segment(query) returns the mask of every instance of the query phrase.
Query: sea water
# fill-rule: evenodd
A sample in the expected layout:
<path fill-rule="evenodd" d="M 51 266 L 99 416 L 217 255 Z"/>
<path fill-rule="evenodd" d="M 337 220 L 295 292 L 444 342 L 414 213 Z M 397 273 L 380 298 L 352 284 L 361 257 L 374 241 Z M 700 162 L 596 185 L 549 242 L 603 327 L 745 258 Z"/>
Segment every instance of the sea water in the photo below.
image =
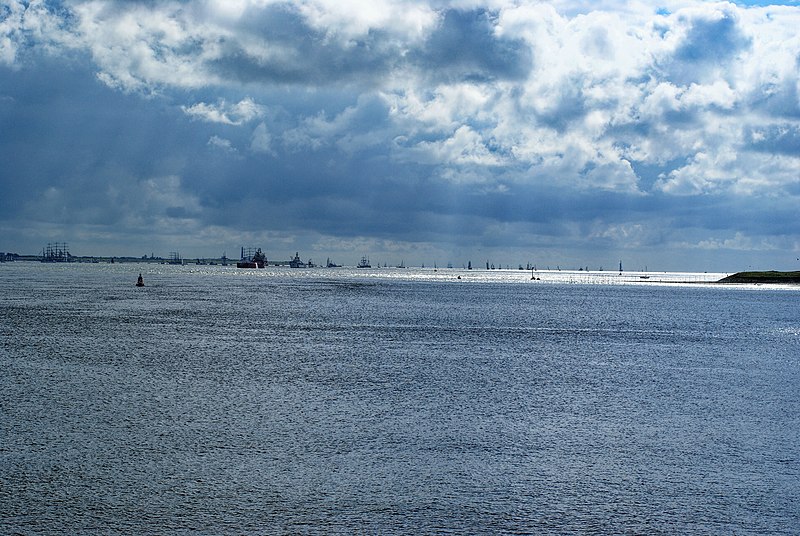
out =
<path fill-rule="evenodd" d="M 46 264 L 19 262 L 0 265 L 0 531 L 5 534 L 353 534 L 606 534 L 610 533 L 797 534 L 800 520 L 800 291 L 790 287 L 709 285 L 715 274 L 636 274 L 394 269 L 238 270 L 234 267 L 131 264 Z M 146 287 L 134 287 L 141 271 Z"/>

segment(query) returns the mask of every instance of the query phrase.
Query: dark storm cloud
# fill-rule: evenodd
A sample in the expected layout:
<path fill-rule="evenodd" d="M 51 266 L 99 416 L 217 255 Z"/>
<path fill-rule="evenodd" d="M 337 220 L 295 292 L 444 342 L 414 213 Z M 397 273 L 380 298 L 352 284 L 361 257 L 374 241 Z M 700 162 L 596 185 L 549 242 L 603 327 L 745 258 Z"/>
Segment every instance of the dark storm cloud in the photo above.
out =
<path fill-rule="evenodd" d="M 115 204 L 114 192 L 135 193 L 135 185 L 141 178 L 170 174 L 181 168 L 179 161 L 188 156 L 175 153 L 176 140 L 191 146 L 200 139 L 191 129 L 179 129 L 181 115 L 175 108 L 154 106 L 154 101 L 144 101 L 136 96 L 120 94 L 100 84 L 85 70 L 53 60 L 42 59 L 36 68 L 21 68 L 12 76 L 0 76 L 0 93 L 6 96 L 0 103 L 0 123 L 12 134 L 0 136 L 0 153 L 15 156 L 6 161 L 2 171 L 4 216 L 56 221 L 81 221 L 99 224 L 114 224 L 126 215 Z M 54 77 L 59 80 L 55 87 L 48 82 Z M 163 130 L 163 124 L 171 124 L 170 130 Z"/>

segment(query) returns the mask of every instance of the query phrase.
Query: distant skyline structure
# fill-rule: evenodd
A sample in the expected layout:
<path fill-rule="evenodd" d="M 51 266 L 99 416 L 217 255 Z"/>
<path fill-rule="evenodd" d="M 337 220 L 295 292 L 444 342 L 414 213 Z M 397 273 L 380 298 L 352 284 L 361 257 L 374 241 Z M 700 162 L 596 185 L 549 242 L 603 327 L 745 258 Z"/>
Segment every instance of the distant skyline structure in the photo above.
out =
<path fill-rule="evenodd" d="M 627 1 L 587 2 L 582 0 L 461 2 L 375 0 L 370 2 L 211 0 L 201 2 L 47 1 L 4 0 L 0 12 L 0 251 L 36 255 L 49 243 L 68 243 L 73 256 L 164 256 L 179 250 L 186 258 L 217 258 L 246 244 L 262 248 L 269 258 L 335 259 L 337 264 L 356 265 L 364 255 L 389 266 L 473 265 L 614 268 L 622 258 L 626 269 L 730 272 L 751 269 L 800 270 L 800 4 L 796 2 Z"/>

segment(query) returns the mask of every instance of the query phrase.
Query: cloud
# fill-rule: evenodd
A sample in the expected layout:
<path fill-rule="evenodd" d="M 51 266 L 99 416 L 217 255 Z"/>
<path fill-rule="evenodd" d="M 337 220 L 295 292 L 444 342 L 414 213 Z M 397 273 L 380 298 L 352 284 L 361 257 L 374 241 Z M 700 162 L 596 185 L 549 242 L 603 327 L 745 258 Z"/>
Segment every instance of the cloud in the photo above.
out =
<path fill-rule="evenodd" d="M 81 47 L 79 40 L 74 36 L 72 27 L 74 20 L 70 12 L 51 9 L 45 2 L 27 2 L 20 0 L 9 0 L 0 5 L 0 65 L 16 66 L 20 62 L 24 62 L 32 49 L 44 50 L 58 55 L 63 47 Z"/>
<path fill-rule="evenodd" d="M 276 154 L 272 147 L 272 138 L 267 128 L 266 124 L 262 122 L 255 129 L 252 135 L 250 147 L 254 152 L 267 153 L 272 155 Z"/>
<path fill-rule="evenodd" d="M 749 50 L 752 45 L 752 39 L 744 33 L 737 9 L 732 4 L 719 4 L 719 6 L 688 8 L 680 10 L 676 16 L 672 18 L 668 35 L 666 40 L 676 45 L 662 61 L 668 77 L 677 83 L 683 85 L 694 83 L 707 83 L 719 78 L 732 75 L 725 69 L 737 56 Z"/>
<path fill-rule="evenodd" d="M 86 224 L 165 225 L 173 218 L 229 236 L 263 227 L 317 243 L 411 243 L 468 245 L 489 240 L 491 227 L 513 248 L 526 239 L 554 248 L 561 240 L 575 248 L 649 247 L 656 242 L 681 248 L 702 242 L 704 229 L 721 241 L 719 227 L 750 202 L 775 215 L 774 200 L 797 201 L 800 194 L 800 85 L 800 9 L 797 5 L 752 7 L 723 2 L 669 1 L 660 10 L 645 2 L 526 1 L 442 2 L 377 0 L 345 4 L 329 0 L 281 1 L 135 2 L 76 0 L 68 2 L 7 2 L 0 10 L 0 122 L 0 150 L 12 156 L 0 171 L 3 217 L 51 224 L 73 221 L 80 198 L 94 207 L 82 212 Z M 151 181 L 191 202 L 163 202 L 162 196 L 143 196 L 146 207 L 124 204 L 120 209 L 160 215 L 146 220 L 108 210 L 104 192 L 127 191 L 126 181 L 148 189 Z M 756 244 L 768 229 L 755 217 L 740 231 Z M 780 231 L 789 236 L 798 229 L 786 222 Z M 49 209 L 35 215 L 37 202 Z M 691 228 L 691 240 L 677 235 Z"/>
<path fill-rule="evenodd" d="M 220 123 L 230 125 L 240 125 L 262 117 L 264 114 L 264 108 L 256 103 L 250 98 L 246 98 L 235 104 L 229 105 L 223 98 L 216 104 L 199 103 L 189 106 L 181 106 L 181 109 L 189 116 L 202 120 L 214 123 Z"/>
<path fill-rule="evenodd" d="M 208 145 L 214 147 L 230 152 L 235 152 L 236 150 L 233 146 L 230 140 L 214 135 L 208 140 Z"/>
<path fill-rule="evenodd" d="M 222 81 L 213 77 L 203 65 L 207 60 L 216 56 L 215 43 L 225 36 L 213 27 L 197 25 L 189 7 L 176 3 L 125 3 L 98 0 L 77 3 L 74 7 L 78 35 L 99 69 L 98 78 L 109 86 L 129 91 L 154 91 L 166 86 L 194 88 Z"/>
<path fill-rule="evenodd" d="M 149 92 L 164 87 L 200 88 L 208 85 L 229 86 L 241 83 L 316 84 L 355 81 L 366 77 L 374 81 L 388 74 L 401 59 L 405 49 L 423 37 L 436 20 L 435 12 L 422 4 L 405 6 L 394 2 L 361 2 L 356 10 L 350 4 L 344 9 L 336 3 L 316 1 L 302 3 L 245 1 L 222 5 L 218 2 L 198 3 L 130 3 L 97 0 L 77 3 L 74 8 L 81 36 L 101 70 L 98 75 L 103 82 L 120 89 Z"/>
<path fill-rule="evenodd" d="M 467 126 L 461 126 L 448 138 L 431 142 L 421 141 L 411 150 L 416 156 L 415 160 L 422 163 L 435 164 L 452 164 L 462 166 L 489 166 L 501 164 L 499 158 L 490 149 L 480 135 Z"/>
<path fill-rule="evenodd" d="M 766 240 L 756 241 L 740 232 L 736 232 L 732 238 L 714 238 L 701 241 L 690 246 L 698 249 L 713 250 L 728 250 L 751 251 L 766 251 L 782 249 L 783 245 L 775 243 L 775 240 Z"/>
<path fill-rule="evenodd" d="M 526 77 L 530 70 L 532 60 L 530 50 L 522 45 L 521 40 L 498 35 L 495 29 L 492 13 L 482 9 L 467 11 L 449 9 L 444 12 L 439 23 L 422 46 L 410 54 L 411 62 L 423 72 L 439 80 L 449 82 L 473 81 L 477 82 L 504 79 L 521 79 Z"/>
<path fill-rule="evenodd" d="M 752 125 L 747 128 L 744 134 L 745 143 L 753 150 L 768 154 L 779 153 L 788 157 L 800 155 L 800 125 L 787 123 L 777 123 L 763 127 L 759 127 Z"/>

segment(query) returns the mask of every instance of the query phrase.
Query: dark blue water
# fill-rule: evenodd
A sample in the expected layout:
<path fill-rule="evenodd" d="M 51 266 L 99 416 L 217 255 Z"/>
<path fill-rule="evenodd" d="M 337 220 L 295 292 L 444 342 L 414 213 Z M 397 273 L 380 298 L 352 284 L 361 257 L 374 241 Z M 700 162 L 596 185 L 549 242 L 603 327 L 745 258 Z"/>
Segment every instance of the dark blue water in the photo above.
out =
<path fill-rule="evenodd" d="M 256 534 L 335 533 L 390 534 L 694 533 L 707 534 L 796 534 L 800 525 L 800 296 L 799 290 L 681 285 L 540 284 L 500 274 L 489 279 L 418 271 L 390 277 L 345 270 L 244 272 L 232 268 L 12 263 L 0 267 L 0 533 Z M 146 288 L 133 287 L 138 271 L 144 272 Z"/>

